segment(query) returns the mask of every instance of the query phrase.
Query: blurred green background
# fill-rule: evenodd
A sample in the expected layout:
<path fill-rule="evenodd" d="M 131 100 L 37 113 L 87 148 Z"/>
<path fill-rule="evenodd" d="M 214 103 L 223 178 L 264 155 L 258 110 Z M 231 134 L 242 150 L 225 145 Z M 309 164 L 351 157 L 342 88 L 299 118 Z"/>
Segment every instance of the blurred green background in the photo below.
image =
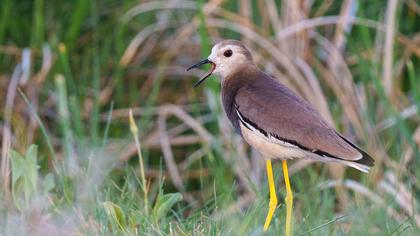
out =
<path fill-rule="evenodd" d="M 337 1 L 327 0 L 151 1 L 76 0 L 72 1 L 0 0 L 0 92 L 1 181 L 0 192 L 0 235 L 259 235 L 268 209 L 268 193 L 263 158 L 242 141 L 234 132 L 221 107 L 219 79 L 214 76 L 196 90 L 191 86 L 205 71 L 186 72 L 185 68 L 208 55 L 213 44 L 223 39 L 231 38 L 240 40 L 248 46 L 261 69 L 274 76 L 312 103 L 321 114 L 343 134 L 366 150 L 377 162 L 368 175 L 341 166 L 297 160 L 289 163 L 293 189 L 295 193 L 294 226 L 295 235 L 420 235 L 420 151 L 420 2 L 415 0 L 393 0 L 383 1 L 353 0 Z M 275 169 L 277 191 L 280 203 L 268 235 L 283 232 L 285 218 L 284 189 L 281 167 L 277 162 Z M 129 108 L 134 114 L 130 129 Z"/>

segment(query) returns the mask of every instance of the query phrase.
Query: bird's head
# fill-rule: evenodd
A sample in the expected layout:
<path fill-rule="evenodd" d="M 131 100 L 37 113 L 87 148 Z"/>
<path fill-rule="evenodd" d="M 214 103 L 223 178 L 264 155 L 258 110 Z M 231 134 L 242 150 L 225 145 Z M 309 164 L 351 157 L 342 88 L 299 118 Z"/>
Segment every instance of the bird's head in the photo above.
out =
<path fill-rule="evenodd" d="M 252 57 L 249 51 L 240 41 L 234 40 L 224 40 L 214 45 L 208 58 L 197 63 L 189 67 L 187 70 L 193 69 L 205 64 L 211 64 L 211 70 L 193 86 L 196 87 L 213 74 L 217 74 L 224 78 L 228 76 L 244 65 L 253 65 Z"/>

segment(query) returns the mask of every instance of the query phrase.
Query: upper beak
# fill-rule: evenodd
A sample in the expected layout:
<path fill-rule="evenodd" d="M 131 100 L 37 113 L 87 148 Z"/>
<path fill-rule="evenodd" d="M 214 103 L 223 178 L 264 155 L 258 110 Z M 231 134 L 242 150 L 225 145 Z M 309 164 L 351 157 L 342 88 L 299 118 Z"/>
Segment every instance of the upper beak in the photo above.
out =
<path fill-rule="evenodd" d="M 208 78 L 212 73 L 216 67 L 216 65 L 211 61 L 207 59 L 205 59 L 189 67 L 187 70 L 188 71 L 194 68 L 196 68 L 202 65 L 210 63 L 211 65 L 211 69 L 205 74 L 203 78 L 202 78 L 194 84 L 194 88 L 198 86 Z"/>

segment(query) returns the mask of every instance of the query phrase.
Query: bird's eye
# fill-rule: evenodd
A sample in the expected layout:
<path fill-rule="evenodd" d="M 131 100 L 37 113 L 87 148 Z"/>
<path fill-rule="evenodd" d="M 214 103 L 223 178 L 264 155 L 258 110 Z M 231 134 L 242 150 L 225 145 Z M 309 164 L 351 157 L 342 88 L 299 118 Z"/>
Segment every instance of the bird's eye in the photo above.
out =
<path fill-rule="evenodd" d="M 227 50 L 222 54 L 226 57 L 228 57 L 232 56 L 232 50 L 228 49 L 229 50 Z"/>

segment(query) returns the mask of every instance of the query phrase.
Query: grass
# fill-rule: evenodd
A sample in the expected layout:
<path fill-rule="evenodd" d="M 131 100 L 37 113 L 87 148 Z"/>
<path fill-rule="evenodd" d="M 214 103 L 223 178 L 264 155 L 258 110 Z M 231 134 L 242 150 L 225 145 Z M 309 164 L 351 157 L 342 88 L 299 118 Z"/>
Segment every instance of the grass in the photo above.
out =
<path fill-rule="evenodd" d="M 2 146 L 0 200 L 0 234 L 9 235 L 204 235 L 263 235 L 262 227 L 268 207 L 268 189 L 263 161 L 260 155 L 248 147 L 233 131 L 223 112 L 220 102 L 220 88 L 216 77 L 194 91 L 192 85 L 201 73 L 193 74 L 184 71 L 187 66 L 205 57 L 213 44 L 222 38 L 238 38 L 250 47 L 258 65 L 310 101 L 338 130 L 357 143 L 375 158 L 377 164 L 368 175 L 338 166 L 296 161 L 290 163 L 291 180 L 295 198 L 294 235 L 420 235 L 420 174 L 419 167 L 420 123 L 418 112 L 420 108 L 419 82 L 420 76 L 419 44 L 420 5 L 413 0 L 399 1 L 394 8 L 392 0 L 386 2 L 350 1 L 315 1 L 309 6 L 288 1 L 182 1 L 175 4 L 168 1 L 99 0 L 93 1 L 5 1 L 0 1 L 0 90 L 4 96 L 0 97 L 0 126 Z M 285 192 L 280 163 L 274 163 L 279 206 L 267 235 L 275 235 L 284 231 L 285 215 Z"/>

